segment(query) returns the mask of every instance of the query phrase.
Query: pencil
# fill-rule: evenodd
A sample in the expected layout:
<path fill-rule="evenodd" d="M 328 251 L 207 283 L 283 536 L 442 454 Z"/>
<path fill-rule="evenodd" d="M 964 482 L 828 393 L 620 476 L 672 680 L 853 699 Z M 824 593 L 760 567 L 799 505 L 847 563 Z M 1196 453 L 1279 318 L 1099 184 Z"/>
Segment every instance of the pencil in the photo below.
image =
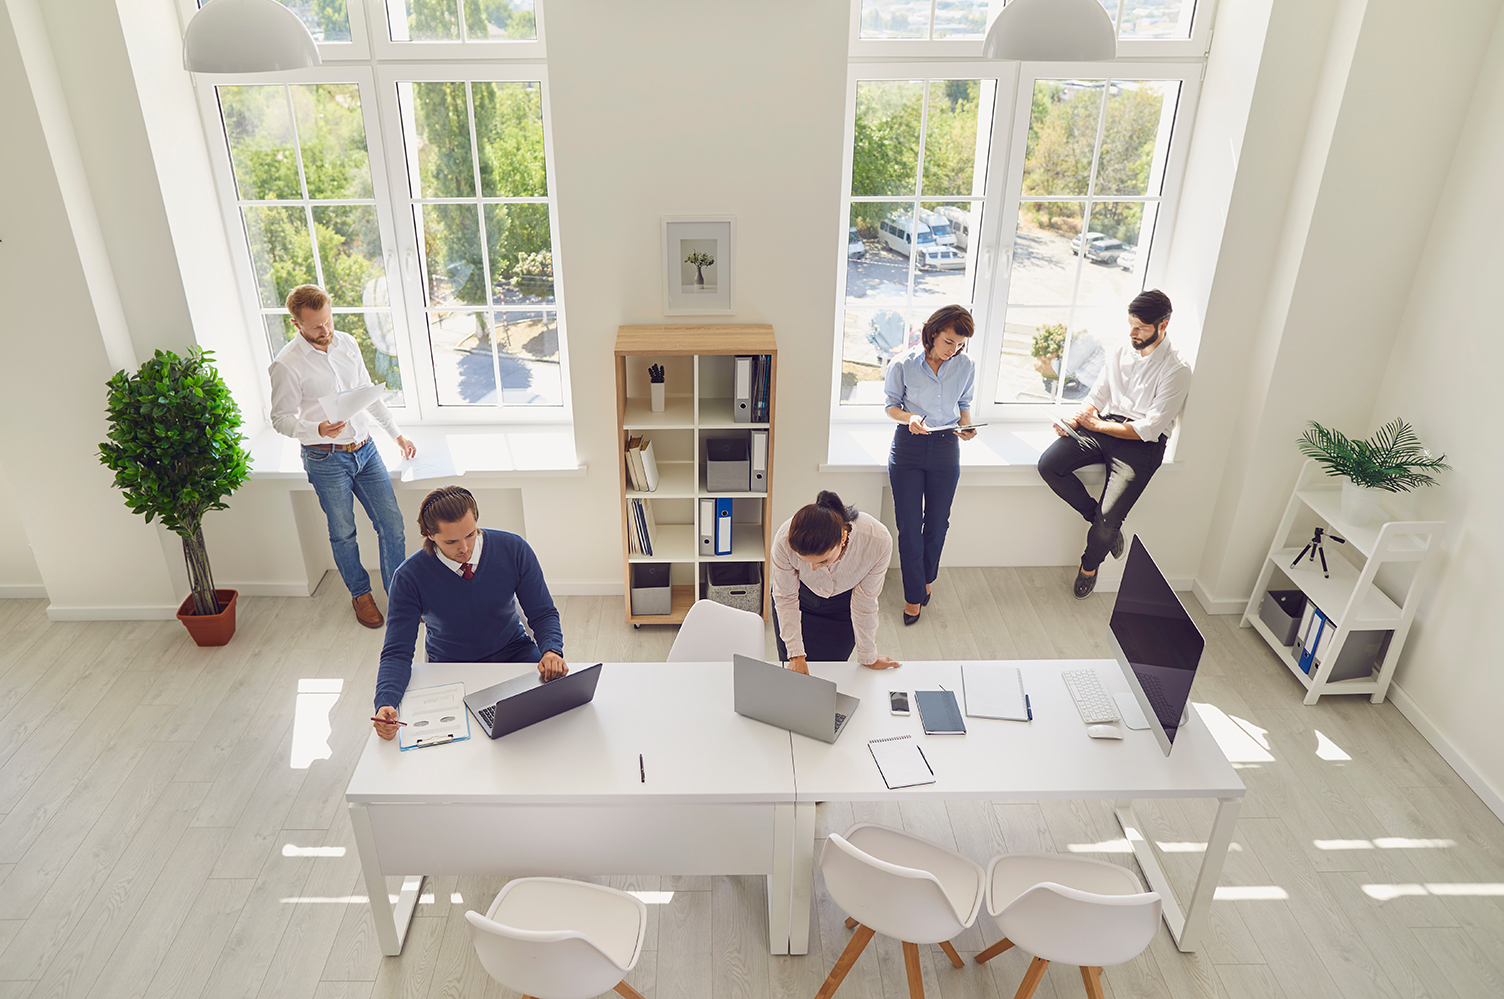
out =
<path fill-rule="evenodd" d="M 376 717 L 372 717 L 370 721 L 386 724 L 390 724 L 402 726 L 406 726 L 407 723 L 401 721 Z"/>

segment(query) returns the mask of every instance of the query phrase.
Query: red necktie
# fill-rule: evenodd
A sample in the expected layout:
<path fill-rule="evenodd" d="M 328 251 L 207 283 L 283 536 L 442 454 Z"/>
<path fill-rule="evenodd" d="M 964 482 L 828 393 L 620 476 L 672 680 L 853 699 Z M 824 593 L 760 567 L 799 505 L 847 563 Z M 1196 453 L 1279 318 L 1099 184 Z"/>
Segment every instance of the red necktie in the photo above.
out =
<path fill-rule="evenodd" d="M 468 581 L 472 579 L 474 574 L 471 563 L 467 562 L 462 565 L 462 578 Z"/>

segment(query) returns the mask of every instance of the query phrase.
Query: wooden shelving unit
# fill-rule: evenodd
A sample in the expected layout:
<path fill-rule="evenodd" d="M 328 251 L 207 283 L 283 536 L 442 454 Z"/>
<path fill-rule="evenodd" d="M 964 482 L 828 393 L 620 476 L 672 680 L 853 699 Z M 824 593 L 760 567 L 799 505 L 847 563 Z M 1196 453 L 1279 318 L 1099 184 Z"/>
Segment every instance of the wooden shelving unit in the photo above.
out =
<path fill-rule="evenodd" d="M 1257 631 L 1307 690 L 1304 704 L 1314 704 L 1326 694 L 1368 694 L 1373 703 L 1382 703 L 1413 619 L 1424 580 L 1439 548 L 1445 521 L 1388 521 L 1379 526 L 1347 524 L 1341 517 L 1340 480 L 1326 477 L 1314 460 L 1306 460 L 1240 623 Z M 1328 618 L 1337 629 L 1321 663 L 1308 675 L 1300 668 L 1297 649 L 1283 645 L 1260 617 L 1264 593 L 1270 589 L 1299 588 Z M 1352 631 L 1392 631 L 1387 651 L 1370 676 L 1334 681 L 1328 679 Z M 1324 545 L 1330 575 L 1324 575 L 1319 562 L 1306 559 L 1293 565 L 1317 525 L 1347 542 Z M 1291 584 L 1273 586 L 1277 573 Z M 1348 560 L 1347 555 L 1362 556 L 1361 564 Z"/>
<path fill-rule="evenodd" d="M 761 565 L 763 618 L 768 617 L 771 544 L 775 525 L 771 523 L 775 434 L 772 430 L 776 405 L 777 345 L 770 325 L 619 326 L 615 347 L 617 442 L 622 444 L 629 432 L 651 438 L 660 479 L 657 490 L 643 493 L 629 488 L 624 461 L 618 461 L 626 615 L 631 624 L 681 624 L 691 604 L 703 594 L 703 564 L 753 561 Z M 753 429 L 769 429 L 767 492 L 711 492 L 706 486 L 706 440 L 743 434 Z M 733 358 L 742 354 L 771 356 L 768 421 L 745 423 L 734 421 L 732 391 Z M 672 600 L 670 614 L 634 615 L 631 608 L 632 565 L 643 561 L 671 564 Z M 732 555 L 710 556 L 699 553 L 696 521 L 700 497 L 732 498 L 734 511 Z M 653 556 L 628 554 L 628 498 L 651 501 L 657 525 Z M 651 412 L 647 368 L 656 362 L 667 368 L 665 412 Z"/>

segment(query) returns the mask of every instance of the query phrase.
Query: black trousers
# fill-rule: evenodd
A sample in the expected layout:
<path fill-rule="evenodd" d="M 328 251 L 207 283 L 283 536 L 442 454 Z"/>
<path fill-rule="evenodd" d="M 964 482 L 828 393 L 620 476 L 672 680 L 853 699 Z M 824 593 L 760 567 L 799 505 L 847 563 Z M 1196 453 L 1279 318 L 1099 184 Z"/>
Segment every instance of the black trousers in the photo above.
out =
<path fill-rule="evenodd" d="M 1163 461 L 1166 439 L 1162 436 L 1156 441 L 1130 441 L 1088 430 L 1078 430 L 1086 443 L 1080 443 L 1068 436 L 1058 438 L 1041 456 L 1038 462 L 1039 473 L 1052 490 L 1074 508 L 1090 525 L 1081 562 L 1082 569 L 1094 571 L 1100 566 L 1125 518 Z M 1105 464 L 1107 476 L 1101 497 L 1094 500 L 1074 471 L 1093 464 Z"/>
<path fill-rule="evenodd" d="M 799 605 L 801 616 L 801 628 L 807 660 L 814 662 L 845 662 L 851 657 L 855 646 L 855 638 L 851 615 L 851 601 L 852 591 L 848 590 L 828 598 L 820 597 L 801 582 L 799 588 Z M 787 648 L 782 636 L 775 602 L 772 616 L 780 662 L 789 660 Z"/>

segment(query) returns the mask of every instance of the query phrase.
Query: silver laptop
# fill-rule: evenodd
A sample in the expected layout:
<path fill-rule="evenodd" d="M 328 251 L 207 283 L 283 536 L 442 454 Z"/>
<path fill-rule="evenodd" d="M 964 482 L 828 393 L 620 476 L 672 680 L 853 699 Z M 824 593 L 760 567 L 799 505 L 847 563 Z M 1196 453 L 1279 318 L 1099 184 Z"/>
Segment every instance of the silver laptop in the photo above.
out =
<path fill-rule="evenodd" d="M 490 738 L 495 739 L 592 701 L 601 671 L 601 663 L 587 668 L 572 670 L 560 678 L 545 682 L 536 670 L 467 695 L 464 700 L 466 705 L 479 721 L 483 730 Z"/>
<path fill-rule="evenodd" d="M 860 702 L 857 697 L 840 693 L 833 682 L 740 655 L 733 655 L 735 712 L 762 722 L 829 743 L 834 743 Z"/>

